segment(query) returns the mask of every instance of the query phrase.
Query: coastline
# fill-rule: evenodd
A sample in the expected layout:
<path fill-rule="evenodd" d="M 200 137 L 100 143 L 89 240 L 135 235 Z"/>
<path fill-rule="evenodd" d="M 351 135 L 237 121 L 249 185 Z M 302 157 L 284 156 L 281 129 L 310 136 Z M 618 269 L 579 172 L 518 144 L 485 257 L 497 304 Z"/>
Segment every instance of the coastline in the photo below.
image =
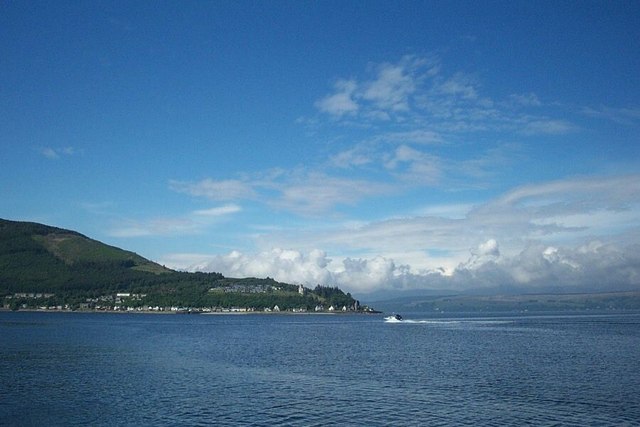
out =
<path fill-rule="evenodd" d="M 0 313 L 5 312 L 11 312 L 15 313 L 20 312 L 57 313 L 77 313 L 98 314 L 102 313 L 109 314 L 142 314 L 165 315 L 253 315 L 347 315 L 366 315 L 383 314 L 383 312 L 375 310 L 367 311 L 274 311 L 195 311 L 197 310 L 189 311 L 167 311 L 145 310 L 85 310 L 55 309 L 25 309 L 13 310 L 5 308 L 0 308 Z"/>

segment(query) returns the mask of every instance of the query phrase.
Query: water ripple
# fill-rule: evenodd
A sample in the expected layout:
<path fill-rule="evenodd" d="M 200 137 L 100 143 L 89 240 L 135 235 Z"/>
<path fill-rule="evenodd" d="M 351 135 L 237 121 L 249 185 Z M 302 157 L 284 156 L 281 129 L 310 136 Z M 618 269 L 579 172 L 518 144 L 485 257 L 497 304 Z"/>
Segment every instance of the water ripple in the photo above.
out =
<path fill-rule="evenodd" d="M 0 423 L 11 425 L 107 425 L 334 426 L 341 425 L 392 426 L 448 426 L 561 425 L 599 426 L 640 424 L 640 322 L 635 318 L 604 318 L 458 319 L 389 326 L 378 317 L 364 318 L 267 316 L 263 317 L 210 317 L 84 316 L 39 317 L 38 312 L 15 318 L 13 313 L 0 320 Z"/>

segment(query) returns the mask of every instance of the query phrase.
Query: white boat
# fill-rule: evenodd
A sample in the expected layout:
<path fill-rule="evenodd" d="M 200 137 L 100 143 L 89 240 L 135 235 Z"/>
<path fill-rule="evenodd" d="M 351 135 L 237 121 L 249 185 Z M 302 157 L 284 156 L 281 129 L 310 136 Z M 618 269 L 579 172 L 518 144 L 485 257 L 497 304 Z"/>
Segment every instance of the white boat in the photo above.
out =
<path fill-rule="evenodd" d="M 385 317 L 384 320 L 387 322 L 399 322 L 403 321 L 403 319 L 401 315 L 397 314 L 394 315 Z"/>

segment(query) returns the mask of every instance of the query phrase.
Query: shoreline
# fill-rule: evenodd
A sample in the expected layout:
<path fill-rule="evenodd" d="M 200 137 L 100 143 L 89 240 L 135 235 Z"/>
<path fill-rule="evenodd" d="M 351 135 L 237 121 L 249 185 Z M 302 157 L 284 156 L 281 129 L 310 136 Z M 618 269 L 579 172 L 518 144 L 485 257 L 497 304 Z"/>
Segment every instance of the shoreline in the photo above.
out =
<path fill-rule="evenodd" d="M 5 308 L 0 308 L 0 312 L 15 312 L 62 313 L 113 314 L 143 314 L 166 315 L 260 315 L 366 315 L 383 314 L 383 311 L 323 311 L 319 312 L 311 311 L 252 311 L 166 311 L 144 310 L 64 310 L 53 309 L 51 310 L 43 309 L 25 309 L 13 310 Z"/>

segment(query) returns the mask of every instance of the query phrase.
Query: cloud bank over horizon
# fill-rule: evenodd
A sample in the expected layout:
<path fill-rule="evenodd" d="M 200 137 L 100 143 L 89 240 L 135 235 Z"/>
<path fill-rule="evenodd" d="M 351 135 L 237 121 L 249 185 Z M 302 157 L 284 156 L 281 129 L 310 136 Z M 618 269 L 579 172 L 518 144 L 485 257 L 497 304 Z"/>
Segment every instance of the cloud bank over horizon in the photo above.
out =
<path fill-rule="evenodd" d="M 469 210 L 462 216 L 423 215 L 328 229 L 306 230 L 300 234 L 270 233 L 258 239 L 278 245 L 258 252 L 233 251 L 225 255 L 169 255 L 162 261 L 169 266 L 194 271 L 215 271 L 231 277 L 256 276 L 312 286 L 316 284 L 336 285 L 356 293 L 364 294 L 377 291 L 432 289 L 466 290 L 471 289 L 554 289 L 563 291 L 632 289 L 640 287 L 640 178 L 640 174 L 608 177 L 576 179 L 519 187 L 485 204 L 465 207 Z M 366 256 L 352 256 L 341 254 L 345 249 Z M 455 212 L 440 206 L 439 213 Z M 319 247 L 333 247 L 329 254 Z M 290 249 L 294 247 L 304 247 L 309 249 Z"/>
<path fill-rule="evenodd" d="M 388 291 L 397 292 L 423 290 L 453 291 L 526 292 L 597 292 L 637 290 L 640 285 L 640 244 L 621 246 L 594 240 L 576 248 L 560 248 L 533 243 L 512 258 L 484 252 L 486 247 L 497 248 L 496 240 L 489 240 L 470 252 L 469 258 L 448 272 L 444 268 L 416 270 L 408 265 L 397 264 L 394 260 L 380 256 L 368 259 L 345 258 L 340 261 L 333 260 L 320 250 L 313 250 L 308 253 L 278 248 L 258 253 L 246 254 L 236 251 L 223 255 L 212 255 L 177 254 L 167 256 L 165 262 L 167 266 L 191 271 L 220 272 L 228 277 L 270 277 L 282 282 L 301 284 L 310 287 L 320 284 L 327 286 L 337 286 L 356 295 L 365 297 L 370 294 L 392 294 Z M 200 261 L 185 268 L 186 263 L 195 259 Z"/>

